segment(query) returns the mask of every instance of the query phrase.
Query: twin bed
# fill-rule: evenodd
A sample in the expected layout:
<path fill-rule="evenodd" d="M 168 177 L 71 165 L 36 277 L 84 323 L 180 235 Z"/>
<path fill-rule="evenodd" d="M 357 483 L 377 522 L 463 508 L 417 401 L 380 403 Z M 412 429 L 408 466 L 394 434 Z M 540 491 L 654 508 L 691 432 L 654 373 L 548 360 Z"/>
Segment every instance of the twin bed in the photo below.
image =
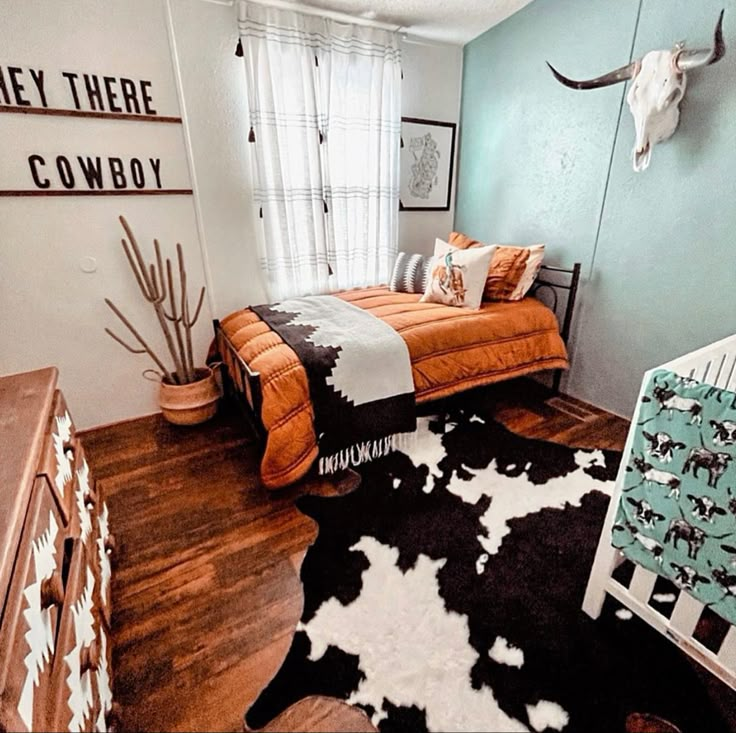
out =
<path fill-rule="evenodd" d="M 419 301 L 419 295 L 393 292 L 381 286 L 338 293 L 339 297 L 381 319 L 402 336 L 408 348 L 417 403 L 424 403 L 483 385 L 546 370 L 556 370 L 553 386 L 558 389 L 561 370 L 568 368 L 567 345 L 581 265 L 576 264 L 570 269 L 543 266 L 529 296 L 515 302 L 486 302 L 476 311 Z M 269 488 L 283 487 L 307 474 L 319 453 L 306 371 L 293 350 L 248 307 L 215 323 L 216 345 L 226 369 L 226 380 L 230 393 L 239 400 L 265 444 L 261 469 L 263 484 Z M 587 588 L 583 609 L 597 619 L 607 593 L 612 595 L 726 683 L 736 689 L 736 627 L 729 624 L 714 646 L 700 638 L 701 625 L 707 631 L 714 623 L 705 618 L 705 604 L 686 592 L 679 592 L 669 617 L 652 607 L 657 574 L 637 563 L 628 586 L 621 582 L 614 573 L 625 557 L 611 545 L 612 530 L 629 465 L 623 460 Z M 662 366 L 681 376 L 685 387 L 693 379 L 708 380 L 715 387 L 733 389 L 736 381 L 736 337 L 732 336 Z M 637 406 L 624 455 L 628 457 L 640 420 Z M 725 587 L 724 598 L 730 598 L 732 577 L 725 572 L 712 576 Z M 644 393 L 653 369 L 644 376 L 640 398 Z"/>
<path fill-rule="evenodd" d="M 417 405 L 473 388 L 541 371 L 556 370 L 554 386 L 558 388 L 560 372 L 568 367 L 567 344 L 581 265 L 575 264 L 571 269 L 543 266 L 529 296 L 515 302 L 483 302 L 478 311 L 419 301 L 420 295 L 395 292 L 383 287 L 357 289 L 335 294 L 340 298 L 378 317 L 401 335 L 409 349 Z M 229 394 L 238 399 L 264 443 L 261 471 L 262 484 L 271 489 L 280 488 L 303 478 L 319 455 L 307 375 L 295 352 L 249 307 L 215 322 L 215 341 L 219 359 L 224 363 Z"/>

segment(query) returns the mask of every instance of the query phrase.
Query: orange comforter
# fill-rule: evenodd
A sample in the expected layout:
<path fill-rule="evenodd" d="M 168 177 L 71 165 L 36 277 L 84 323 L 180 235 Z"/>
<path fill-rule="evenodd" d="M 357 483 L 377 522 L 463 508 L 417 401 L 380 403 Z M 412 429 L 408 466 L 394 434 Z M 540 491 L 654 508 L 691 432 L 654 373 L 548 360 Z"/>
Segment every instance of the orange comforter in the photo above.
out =
<path fill-rule="evenodd" d="M 484 302 L 480 310 L 475 311 L 419 301 L 420 295 L 392 292 L 383 286 L 342 292 L 336 295 L 384 320 L 404 337 L 410 354 L 417 403 L 439 398 L 474 387 L 546 369 L 568 368 L 567 353 L 559 334 L 557 321 L 551 310 L 533 297 L 514 302 Z M 261 418 L 268 434 L 261 466 L 261 478 L 268 488 L 280 488 L 304 476 L 318 455 L 311 403 L 306 373 L 294 351 L 249 308 L 228 315 L 221 322 L 222 331 L 251 369 L 260 373 L 263 402 Z M 227 363 L 226 349 L 221 351 Z"/>

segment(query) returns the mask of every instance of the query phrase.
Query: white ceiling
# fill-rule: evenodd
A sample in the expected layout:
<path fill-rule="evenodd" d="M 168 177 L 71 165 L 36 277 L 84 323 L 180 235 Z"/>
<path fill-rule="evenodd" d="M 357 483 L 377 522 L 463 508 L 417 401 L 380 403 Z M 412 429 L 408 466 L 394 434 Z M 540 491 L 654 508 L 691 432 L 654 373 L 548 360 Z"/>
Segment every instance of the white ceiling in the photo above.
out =
<path fill-rule="evenodd" d="M 528 4 L 532 0 L 301 0 L 304 4 L 354 15 L 375 15 L 375 19 L 400 25 L 406 32 L 439 41 L 457 44 L 466 43 Z"/>

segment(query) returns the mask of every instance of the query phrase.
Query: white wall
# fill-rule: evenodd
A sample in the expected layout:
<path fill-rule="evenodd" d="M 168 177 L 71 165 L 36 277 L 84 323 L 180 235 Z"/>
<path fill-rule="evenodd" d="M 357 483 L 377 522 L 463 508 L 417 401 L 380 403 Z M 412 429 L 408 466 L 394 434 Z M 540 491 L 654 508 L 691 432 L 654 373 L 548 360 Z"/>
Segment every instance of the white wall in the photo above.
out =
<path fill-rule="evenodd" d="M 220 317 L 246 305 L 262 303 L 266 300 L 263 278 L 256 258 L 257 238 L 262 233 L 252 197 L 250 150 L 247 138 L 249 128 L 243 59 L 234 55 L 238 37 L 235 5 L 204 0 L 170 0 L 171 14 L 196 180 L 203 236 L 214 283 L 214 310 Z"/>
<path fill-rule="evenodd" d="M 233 55 L 237 40 L 236 9 L 229 2 L 217 0 L 27 0 L 13 3 L 0 25 L 0 63 L 150 79 L 159 113 L 185 117 L 182 125 L 0 114 L 0 188 L 19 188 L 16 178 L 28 175 L 23 162 L 32 152 L 131 153 L 160 153 L 165 171 L 181 186 L 194 188 L 194 196 L 0 198 L 0 330 L 0 374 L 56 364 L 77 425 L 86 428 L 157 411 L 156 387 L 139 376 L 150 365 L 145 357 L 128 354 L 102 331 L 106 325 L 124 334 L 102 300 L 109 296 L 147 335 L 158 336 L 155 322 L 142 301 L 121 249 L 118 213 L 124 213 L 146 246 L 157 236 L 165 248 L 182 242 L 192 283 L 207 283 L 210 291 L 197 328 L 197 360 L 203 361 L 211 334 L 211 318 L 266 299 L 256 255 L 260 228 L 252 200 L 243 60 Z M 460 46 L 404 44 L 403 116 L 458 122 L 462 56 Z M 452 228 L 455 188 L 450 212 L 403 212 L 400 216 L 400 249 L 430 253 L 436 236 L 445 236 Z M 91 256 L 97 260 L 97 271 L 89 275 L 80 269 L 80 260 Z"/>
<path fill-rule="evenodd" d="M 403 59 L 402 116 L 459 123 L 463 54 L 462 46 L 438 44 L 428 42 L 407 40 L 402 45 Z M 448 212 L 400 212 L 399 248 L 404 251 L 432 254 L 436 236 L 445 239 L 453 228 L 456 183 L 459 126 L 456 133 L 453 185 L 450 208 Z"/>
<path fill-rule="evenodd" d="M 150 250 L 153 237 L 160 239 L 165 251 L 173 253 L 177 240 L 183 244 L 191 284 L 203 284 L 204 276 L 192 196 L 105 196 L 101 197 L 0 198 L 0 328 L 0 374 L 58 365 L 61 385 L 78 426 L 88 427 L 157 411 L 156 385 L 141 378 L 141 371 L 151 365 L 146 357 L 128 353 L 103 333 L 106 325 L 125 333 L 102 299 L 110 297 L 142 331 L 155 340 L 158 327 L 139 294 L 120 245 L 122 231 L 116 217 L 123 212 L 141 241 Z M 0 66 L 14 65 L 42 68 L 50 75 L 69 70 L 150 80 L 157 113 L 179 116 L 177 92 L 168 40 L 165 4 L 148 0 L 77 0 L 62 3 L 46 0 L 4 3 L 0 35 Z M 1 188 L 33 188 L 23 164 L 29 154 L 39 152 L 48 158 L 61 151 L 85 154 L 160 153 L 164 180 L 189 189 L 190 183 L 182 125 L 0 114 Z M 211 311 L 205 302 L 195 344 L 198 359 L 203 362 L 211 330 Z M 96 258 L 96 272 L 83 273 L 79 262 L 86 257 Z"/>

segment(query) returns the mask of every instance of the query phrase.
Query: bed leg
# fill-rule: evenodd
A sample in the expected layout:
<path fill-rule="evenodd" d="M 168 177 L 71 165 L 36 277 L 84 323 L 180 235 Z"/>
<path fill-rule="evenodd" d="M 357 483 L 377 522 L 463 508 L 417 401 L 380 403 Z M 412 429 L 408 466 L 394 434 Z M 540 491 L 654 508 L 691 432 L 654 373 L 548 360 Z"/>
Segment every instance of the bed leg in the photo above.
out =
<path fill-rule="evenodd" d="M 219 369 L 221 377 L 223 393 L 223 400 L 227 402 L 232 402 L 236 391 L 231 377 L 226 366 L 225 366 L 224 362 L 220 365 Z"/>
<path fill-rule="evenodd" d="M 554 372 L 552 388 L 554 394 L 557 395 L 560 393 L 560 383 L 563 370 L 559 369 Z"/>

